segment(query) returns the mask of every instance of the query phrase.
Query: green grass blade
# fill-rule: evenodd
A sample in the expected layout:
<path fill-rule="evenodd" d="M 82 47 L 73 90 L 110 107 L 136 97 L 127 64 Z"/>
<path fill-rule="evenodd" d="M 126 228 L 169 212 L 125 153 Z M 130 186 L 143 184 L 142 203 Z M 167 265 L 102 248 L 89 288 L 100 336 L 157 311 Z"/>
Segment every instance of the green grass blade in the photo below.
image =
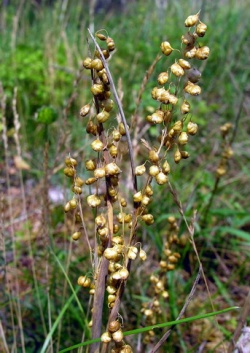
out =
<path fill-rule="evenodd" d="M 235 306 L 234 306 L 222 310 L 210 313 L 204 314 L 199 315 L 174 321 L 167 322 L 150 326 L 145 327 L 128 331 L 124 332 L 124 336 L 128 336 L 130 335 L 137 334 L 160 328 L 163 328 L 177 325 L 179 324 L 191 322 L 200 319 L 202 319 L 210 317 L 228 312 L 234 310 L 239 309 L 239 307 Z M 57 353 L 62 353 L 67 352 L 73 349 L 76 349 L 82 346 L 86 346 L 96 342 L 98 342 L 102 339 L 98 338 L 97 339 L 91 340 L 81 343 L 75 345 L 62 350 Z"/>

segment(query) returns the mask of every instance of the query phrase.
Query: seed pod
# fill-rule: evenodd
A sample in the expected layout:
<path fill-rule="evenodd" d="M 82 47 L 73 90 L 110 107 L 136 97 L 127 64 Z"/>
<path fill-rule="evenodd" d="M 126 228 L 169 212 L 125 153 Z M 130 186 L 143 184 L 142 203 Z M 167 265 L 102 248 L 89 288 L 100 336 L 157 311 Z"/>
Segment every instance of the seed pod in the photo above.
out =
<path fill-rule="evenodd" d="M 86 132 L 89 134 L 91 134 L 95 136 L 96 136 L 97 132 L 97 128 L 96 124 L 92 123 L 94 122 L 90 120 L 91 121 L 88 121 L 86 128 Z"/>
<path fill-rule="evenodd" d="M 99 168 L 96 168 L 94 171 L 94 177 L 98 179 L 105 177 L 105 168 L 103 167 Z"/>
<path fill-rule="evenodd" d="M 191 95 L 196 96 L 200 94 L 201 92 L 201 87 L 197 85 L 192 83 L 193 82 L 188 81 L 187 85 L 185 86 L 184 90 Z"/>
<path fill-rule="evenodd" d="M 159 74 L 157 80 L 160 85 L 165 85 L 163 84 L 167 83 L 169 77 L 168 72 L 163 72 Z"/>
<path fill-rule="evenodd" d="M 91 91 L 93 95 L 99 95 L 103 93 L 104 92 L 104 88 L 103 84 L 93 84 L 92 88 L 91 86 Z"/>
<path fill-rule="evenodd" d="M 97 73 L 99 77 L 104 84 L 108 85 L 109 83 L 108 75 L 107 74 L 106 69 L 103 69 Z M 106 91 L 104 92 L 107 92 L 107 88 L 106 86 Z M 106 99 L 109 97 L 105 97 Z"/>
<path fill-rule="evenodd" d="M 185 70 L 189 69 L 191 68 L 191 64 L 187 61 L 183 59 L 179 59 L 178 62 L 181 67 Z"/>
<path fill-rule="evenodd" d="M 86 185 L 90 185 L 96 182 L 97 180 L 97 178 L 91 177 L 93 178 L 88 178 L 85 182 Z"/>
<path fill-rule="evenodd" d="M 162 172 L 161 172 L 157 174 L 155 178 L 155 179 L 157 183 L 157 184 L 162 185 L 166 183 L 167 183 L 168 179 L 167 175 L 166 175 Z"/>
<path fill-rule="evenodd" d="M 84 276 L 81 276 L 79 277 L 77 282 L 79 286 L 85 287 L 89 287 L 91 283 L 91 281 L 88 277 Z"/>
<path fill-rule="evenodd" d="M 126 207 L 127 205 L 127 201 L 123 198 L 121 198 L 120 203 L 120 204 L 122 207 Z"/>
<path fill-rule="evenodd" d="M 98 215 L 95 219 L 95 222 L 97 226 L 102 228 L 103 227 L 106 225 L 106 219 L 104 215 L 102 214 Z"/>
<path fill-rule="evenodd" d="M 165 161 L 162 167 L 162 169 L 163 173 L 167 175 L 168 174 L 170 173 L 170 166 L 168 162 L 166 161 Z"/>
<path fill-rule="evenodd" d="M 179 120 L 175 122 L 172 128 L 172 129 L 175 130 L 173 131 L 178 133 L 182 131 L 183 125 L 183 121 Z"/>
<path fill-rule="evenodd" d="M 158 110 L 154 112 L 151 117 L 152 123 L 157 124 L 159 124 L 163 122 L 164 114 L 164 112 L 160 110 Z"/>
<path fill-rule="evenodd" d="M 110 163 L 105 166 L 105 170 L 106 176 L 112 176 L 117 175 L 122 172 L 121 171 L 119 167 L 118 167 L 116 163 L 112 162 L 113 163 Z"/>
<path fill-rule="evenodd" d="M 100 107 L 104 109 L 105 109 L 105 111 L 109 112 L 113 109 L 114 105 L 114 101 L 111 99 L 106 99 L 100 102 Z"/>
<path fill-rule="evenodd" d="M 154 176 L 152 177 L 156 177 L 158 173 L 159 175 L 160 171 L 160 170 L 158 166 L 156 165 L 152 165 L 151 167 L 150 165 L 149 171 L 149 175 Z"/>
<path fill-rule="evenodd" d="M 87 202 L 89 206 L 93 208 L 98 207 L 101 203 L 101 199 L 96 195 L 89 195 L 87 198 Z"/>
<path fill-rule="evenodd" d="M 173 50 L 173 49 L 168 41 L 165 41 L 161 43 L 161 50 L 164 55 L 169 56 Z"/>
<path fill-rule="evenodd" d="M 151 199 L 147 196 L 145 194 L 142 198 L 141 203 L 141 205 L 146 206 L 150 203 Z"/>
<path fill-rule="evenodd" d="M 186 151 L 181 151 L 181 155 L 182 159 L 186 159 L 189 158 L 189 153 Z"/>
<path fill-rule="evenodd" d="M 123 267 L 122 268 L 118 270 L 118 271 L 113 274 L 113 278 L 117 280 L 125 280 L 127 279 L 129 275 L 129 270 L 128 272 L 127 268 Z"/>
<path fill-rule="evenodd" d="M 65 161 L 66 166 L 69 167 L 75 167 L 77 166 L 77 162 L 76 159 L 70 157 L 66 157 L 64 163 Z"/>
<path fill-rule="evenodd" d="M 118 148 L 113 144 L 109 147 L 109 151 L 110 155 L 114 158 L 116 158 L 118 154 Z"/>
<path fill-rule="evenodd" d="M 110 115 L 107 111 L 104 110 L 102 111 L 98 114 L 97 115 L 96 117 L 99 123 L 103 123 L 107 121 L 108 120 Z"/>
<path fill-rule="evenodd" d="M 66 167 L 65 169 L 64 167 L 64 172 L 65 176 L 70 177 L 74 177 L 76 173 L 75 169 L 71 167 Z"/>
<path fill-rule="evenodd" d="M 180 145 L 184 145 L 187 144 L 188 140 L 188 134 L 185 132 L 181 132 L 181 133 L 178 138 L 178 142 Z"/>
<path fill-rule="evenodd" d="M 115 342 L 121 342 L 123 339 L 123 333 L 121 329 L 118 330 L 112 334 L 112 337 Z"/>
<path fill-rule="evenodd" d="M 80 116 L 85 117 L 87 114 L 88 116 L 88 114 L 90 110 L 90 106 L 91 108 L 90 104 L 87 104 L 83 106 L 80 111 Z"/>
<path fill-rule="evenodd" d="M 201 78 L 201 74 L 199 70 L 195 68 L 193 68 L 187 71 L 187 77 L 189 81 L 193 83 L 197 83 L 200 79 Z"/>
<path fill-rule="evenodd" d="M 82 192 L 82 188 L 76 185 L 73 185 L 72 188 L 72 190 L 75 194 L 80 195 Z"/>
<path fill-rule="evenodd" d="M 80 187 L 84 185 L 84 180 L 82 179 L 78 176 L 75 178 L 75 185 Z"/>
<path fill-rule="evenodd" d="M 184 69 L 177 63 L 174 63 L 170 68 L 172 73 L 176 76 L 179 77 L 183 76 L 185 72 L 184 73 Z"/>
<path fill-rule="evenodd" d="M 110 37 L 109 36 L 106 40 L 107 46 L 109 51 L 113 51 L 115 49 L 115 45 L 114 40 Z"/>
<path fill-rule="evenodd" d="M 174 160 L 177 165 L 180 161 L 182 157 L 181 154 L 182 153 L 178 150 L 180 149 L 177 149 L 174 154 Z"/>
<path fill-rule="evenodd" d="M 91 68 L 92 60 L 90 57 L 87 57 L 83 62 L 83 67 L 87 69 L 91 69 L 92 67 Z"/>
<path fill-rule="evenodd" d="M 188 32 L 184 35 L 182 35 L 181 39 L 183 44 L 184 44 L 190 48 L 191 47 L 194 45 L 196 39 L 194 35 L 193 35 L 189 32 Z"/>
<path fill-rule="evenodd" d="M 169 94 L 168 99 L 170 104 L 175 105 L 177 104 L 178 100 L 178 99 L 175 95 L 171 94 Z"/>
<path fill-rule="evenodd" d="M 91 64 L 91 68 L 97 71 L 99 71 L 103 69 L 104 67 L 102 61 L 98 58 L 96 58 L 92 60 Z"/>
<path fill-rule="evenodd" d="M 182 114 L 186 114 L 189 113 L 190 109 L 190 105 L 188 101 L 184 100 L 184 102 L 182 104 L 180 109 Z"/>
<path fill-rule="evenodd" d="M 122 346 L 122 349 L 118 352 L 121 353 L 133 353 L 133 351 L 130 345 L 126 345 Z"/>
<path fill-rule="evenodd" d="M 152 214 L 144 214 L 146 215 L 142 215 L 142 220 L 148 225 L 150 225 L 154 223 L 154 218 Z"/>
<path fill-rule="evenodd" d="M 226 174 L 227 170 L 225 166 L 219 166 L 216 171 L 216 173 L 217 177 L 221 177 Z"/>
<path fill-rule="evenodd" d="M 192 122 L 193 121 L 189 121 L 187 127 L 187 133 L 190 135 L 194 135 L 196 134 L 198 130 L 198 126 L 197 124 Z"/>
<path fill-rule="evenodd" d="M 153 163 L 157 163 L 159 161 L 159 157 L 158 153 L 154 150 L 150 150 L 149 153 L 149 160 Z"/>
<path fill-rule="evenodd" d="M 109 248 L 106 248 L 103 254 L 106 259 L 110 261 L 119 261 L 120 257 L 119 253 L 118 253 L 117 249 L 116 249 L 113 247 Z"/>
<path fill-rule="evenodd" d="M 115 294 L 117 292 L 117 288 L 116 288 L 112 286 L 107 286 L 107 288 L 106 289 L 109 294 Z"/>
<path fill-rule="evenodd" d="M 115 142 L 116 140 L 116 142 L 120 141 L 121 137 L 121 135 L 119 131 L 115 129 L 114 131 L 113 129 L 112 136 Z"/>
<path fill-rule="evenodd" d="M 186 58 L 191 59 L 195 57 L 197 49 L 198 48 L 194 47 L 193 48 L 185 50 L 184 55 Z"/>
<path fill-rule="evenodd" d="M 209 47 L 205 46 L 201 47 L 196 50 L 195 57 L 200 60 L 206 60 L 208 58 L 210 51 Z"/>
<path fill-rule="evenodd" d="M 126 132 L 125 127 L 123 123 L 119 123 L 118 128 L 121 135 L 124 136 L 126 135 Z"/>
<path fill-rule="evenodd" d="M 136 167 L 135 170 L 135 175 L 139 176 L 144 174 L 146 172 L 146 168 L 145 165 L 140 165 Z"/>
<path fill-rule="evenodd" d="M 103 240 L 107 238 L 108 240 L 107 236 L 108 237 L 109 232 L 108 228 L 105 227 L 103 228 L 98 229 L 98 233 L 99 235 Z"/>
<path fill-rule="evenodd" d="M 143 196 L 141 191 L 138 192 L 133 195 L 133 201 L 137 203 L 140 202 L 141 202 Z"/>
<path fill-rule="evenodd" d="M 110 333 L 108 332 L 104 332 L 101 336 L 101 340 L 103 343 L 107 343 L 111 342 L 111 338 L 112 340 Z"/>
<path fill-rule="evenodd" d="M 142 261 L 145 261 L 146 260 L 147 256 L 146 252 L 142 249 L 140 249 L 139 256 Z"/>
<path fill-rule="evenodd" d="M 146 195 L 151 196 L 153 195 L 153 190 L 151 186 L 152 185 L 147 185 L 145 189 L 145 191 Z"/>
<path fill-rule="evenodd" d="M 64 207 L 64 211 L 67 212 L 68 212 L 72 209 L 71 208 L 70 202 L 67 202 Z"/>
<path fill-rule="evenodd" d="M 168 257 L 168 261 L 174 264 L 178 262 L 178 258 L 176 256 L 172 255 Z"/>
<path fill-rule="evenodd" d="M 199 11 L 197 14 L 189 16 L 187 18 L 185 21 L 185 26 L 187 27 L 191 27 L 197 24 L 197 23 L 199 19 Z"/>
<path fill-rule="evenodd" d="M 102 41 L 106 41 L 107 37 L 104 35 L 100 33 L 97 33 L 95 34 L 97 38 L 98 38 Z"/>
<path fill-rule="evenodd" d="M 199 37 L 203 37 L 205 35 L 207 28 L 206 24 L 205 24 L 200 21 L 200 22 L 196 27 L 196 32 Z"/>
<path fill-rule="evenodd" d="M 100 141 L 102 140 L 97 139 L 95 140 L 91 143 L 91 145 L 92 149 L 97 152 L 98 152 L 102 151 L 104 146 L 102 142 Z"/>
<path fill-rule="evenodd" d="M 119 330 L 121 326 L 121 324 L 116 320 L 112 321 L 111 321 L 108 326 L 108 331 L 112 333 L 113 333 Z"/>
<path fill-rule="evenodd" d="M 134 246 L 130 246 L 132 247 L 129 247 L 128 252 L 128 258 L 132 260 L 136 260 L 135 259 L 138 253 L 138 249 Z"/>

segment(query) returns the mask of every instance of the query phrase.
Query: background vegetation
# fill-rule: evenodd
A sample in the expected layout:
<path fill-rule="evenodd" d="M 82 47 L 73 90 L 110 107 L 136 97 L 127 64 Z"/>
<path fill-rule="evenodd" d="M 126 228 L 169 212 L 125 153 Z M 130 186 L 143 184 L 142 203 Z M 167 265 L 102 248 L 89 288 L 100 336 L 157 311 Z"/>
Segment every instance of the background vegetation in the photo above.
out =
<path fill-rule="evenodd" d="M 250 54 L 249 41 L 250 29 L 247 0 L 233 1 L 132 1 L 119 8 L 94 8 L 93 2 L 57 0 L 53 2 L 23 1 L 1 2 L 0 24 L 1 38 L 0 50 L 1 114 L 6 116 L 7 132 L 1 119 L 0 129 L 3 136 L 0 152 L 1 230 L 1 277 L 0 350 L 4 352 L 37 352 L 41 350 L 54 322 L 58 317 L 62 319 L 54 333 L 54 352 L 80 342 L 83 334 L 89 339 L 89 331 L 86 324 L 88 315 L 88 293 L 81 289 L 77 294 L 80 302 L 73 301 L 71 284 L 75 289 L 78 276 L 86 270 L 84 266 L 87 255 L 86 244 L 76 245 L 70 239 L 72 224 L 64 215 L 63 207 L 68 190 L 62 171 L 65 156 L 71 153 L 80 162 L 90 147 L 85 132 L 85 122 L 79 115 L 80 107 L 91 99 L 89 76 L 82 70 L 81 63 L 92 45 L 87 39 L 87 27 L 93 31 L 104 27 L 115 41 L 117 49 L 110 63 L 110 69 L 116 82 L 124 93 L 123 104 L 128 121 L 134 112 L 139 88 L 147 70 L 159 51 L 161 40 L 169 40 L 174 48 L 178 48 L 185 18 L 201 9 L 201 17 L 209 28 L 204 41 L 211 49 L 209 60 L 202 65 L 202 96 L 193 102 L 193 119 L 199 126 L 199 132 L 189 150 L 191 157 L 175 168 L 171 181 L 179 194 L 188 220 L 196 209 L 198 216 L 195 226 L 195 241 L 203 265 L 215 308 L 220 309 L 232 305 L 242 305 L 248 293 L 249 275 L 250 218 L 249 211 L 249 155 L 250 150 L 249 129 L 250 72 L 249 61 Z M 141 326 L 141 303 L 146 299 L 150 276 L 160 254 L 168 215 L 179 217 L 178 208 L 168 193 L 160 191 L 151 207 L 154 211 L 156 223 L 142 235 L 147 245 L 148 261 L 138 265 L 131 276 L 125 300 L 130 306 L 128 315 L 124 304 L 123 313 L 128 330 Z M 203 352 L 224 352 L 221 341 L 229 339 L 237 326 L 238 314 L 232 313 L 219 319 L 219 328 L 213 320 L 183 325 L 169 338 L 172 352 L 195 352 L 205 343 Z M 197 261 L 189 244 L 183 248 L 182 261 L 169 279 L 170 300 L 166 307 L 166 321 L 176 318 L 197 273 Z M 230 121 L 235 127 L 233 141 L 234 157 L 230 160 L 228 172 L 220 181 L 206 217 L 204 216 L 215 185 L 215 173 L 222 151 L 221 147 L 220 126 Z M 160 62 L 143 95 L 138 111 L 139 116 L 144 119 L 154 106 L 150 93 L 159 71 L 168 66 L 167 60 Z M 211 311 L 211 305 L 202 281 L 187 314 L 193 315 Z M 180 236 L 186 232 L 184 223 L 180 223 Z M 9 148 L 3 146 L 7 135 Z M 133 336 L 130 342 L 136 342 L 139 337 Z M 147 139 L 155 133 L 151 129 Z M 138 274 L 145 280 L 138 282 Z M 6 106 L 4 110 L 4 95 L 6 95 Z M 68 304 L 65 314 L 62 308 Z"/>

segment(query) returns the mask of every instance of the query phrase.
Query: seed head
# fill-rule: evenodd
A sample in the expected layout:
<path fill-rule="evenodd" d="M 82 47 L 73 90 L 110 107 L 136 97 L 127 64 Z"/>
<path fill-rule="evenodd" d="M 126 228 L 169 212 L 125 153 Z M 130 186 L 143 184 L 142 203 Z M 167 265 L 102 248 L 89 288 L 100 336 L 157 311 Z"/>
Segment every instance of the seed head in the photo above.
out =
<path fill-rule="evenodd" d="M 168 41 L 165 41 L 161 43 L 161 50 L 164 55 L 169 56 L 173 50 L 173 49 Z"/>
<path fill-rule="evenodd" d="M 185 26 L 187 27 L 191 27 L 195 25 L 196 25 L 199 20 L 199 11 L 197 14 L 189 16 L 187 18 L 185 21 Z"/>

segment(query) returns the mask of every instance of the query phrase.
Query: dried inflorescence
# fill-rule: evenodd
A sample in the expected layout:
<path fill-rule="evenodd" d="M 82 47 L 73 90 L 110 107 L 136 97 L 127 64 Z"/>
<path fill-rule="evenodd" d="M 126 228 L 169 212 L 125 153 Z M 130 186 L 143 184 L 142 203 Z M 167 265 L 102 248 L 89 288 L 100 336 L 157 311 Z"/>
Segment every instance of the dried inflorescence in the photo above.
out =
<path fill-rule="evenodd" d="M 78 277 L 78 284 L 89 289 L 90 294 L 94 296 L 94 304 L 103 299 L 106 290 L 107 304 L 110 314 L 106 331 L 101 335 L 98 330 L 99 325 L 96 321 L 101 320 L 102 310 L 96 313 L 96 307 L 93 308 L 93 317 L 90 323 L 94 338 L 100 337 L 104 344 L 114 343 L 113 352 L 130 353 L 133 349 L 123 341 L 122 327 L 119 320 L 119 303 L 130 273 L 131 261 L 138 259 L 145 262 L 147 255 L 135 236 L 139 225 L 152 225 L 155 217 L 149 212 L 148 207 L 153 197 L 153 180 L 160 186 L 168 183 L 171 172 L 171 150 L 175 164 L 189 157 L 189 153 L 183 148 L 189 143 L 190 137 L 197 133 L 198 125 L 190 119 L 190 106 L 189 97 L 198 95 L 202 92 L 198 82 L 202 75 L 193 65 L 191 59 L 204 60 L 209 56 L 209 47 L 199 47 L 196 40 L 205 35 L 206 27 L 199 19 L 199 14 L 187 18 L 185 25 L 190 29 L 182 37 L 182 54 L 169 68 L 159 74 L 157 80 L 158 85 L 152 91 L 152 98 L 159 103 L 159 107 L 150 115 L 146 119 L 149 124 L 159 126 L 159 137 L 153 147 L 143 139 L 142 143 L 147 149 L 146 160 L 140 165 L 133 167 L 133 156 L 130 152 L 132 174 L 135 180 L 133 195 L 123 194 L 126 185 L 122 185 L 123 166 L 121 162 L 119 146 L 126 140 L 131 151 L 128 128 L 124 119 L 115 113 L 111 86 L 120 111 L 119 103 L 116 98 L 107 62 L 115 48 L 114 39 L 99 32 L 95 36 L 106 47 L 101 49 L 92 35 L 96 47 L 92 57 L 87 57 L 83 62 L 83 67 L 90 72 L 92 82 L 90 90 L 93 96 L 92 101 L 84 105 L 80 110 L 80 115 L 86 122 L 86 132 L 93 139 L 90 143 L 92 155 L 84 161 L 88 176 L 85 181 L 76 173 L 77 161 L 70 157 L 66 157 L 64 174 L 71 179 L 74 196 L 65 206 L 65 212 L 74 214 L 77 228 L 71 237 L 75 241 L 79 241 L 83 229 L 87 238 L 92 262 L 91 277 L 86 274 Z M 142 308 L 147 323 L 154 324 L 161 313 L 160 300 L 168 298 L 166 272 L 174 270 L 180 257 L 179 251 L 175 249 L 178 243 L 178 227 L 175 218 L 168 219 L 170 225 L 159 266 L 158 274 L 150 278 L 153 288 L 153 301 Z M 95 239 L 88 238 L 81 206 L 83 201 L 94 211 Z M 168 57 L 174 51 L 169 42 L 165 41 L 161 44 L 161 52 Z M 137 189 L 136 177 L 146 176 L 144 184 L 141 177 L 140 190 Z M 151 341 L 154 334 L 152 330 L 144 340 Z M 88 195 L 83 194 L 85 184 Z M 106 281 L 99 280 L 102 276 Z"/>

